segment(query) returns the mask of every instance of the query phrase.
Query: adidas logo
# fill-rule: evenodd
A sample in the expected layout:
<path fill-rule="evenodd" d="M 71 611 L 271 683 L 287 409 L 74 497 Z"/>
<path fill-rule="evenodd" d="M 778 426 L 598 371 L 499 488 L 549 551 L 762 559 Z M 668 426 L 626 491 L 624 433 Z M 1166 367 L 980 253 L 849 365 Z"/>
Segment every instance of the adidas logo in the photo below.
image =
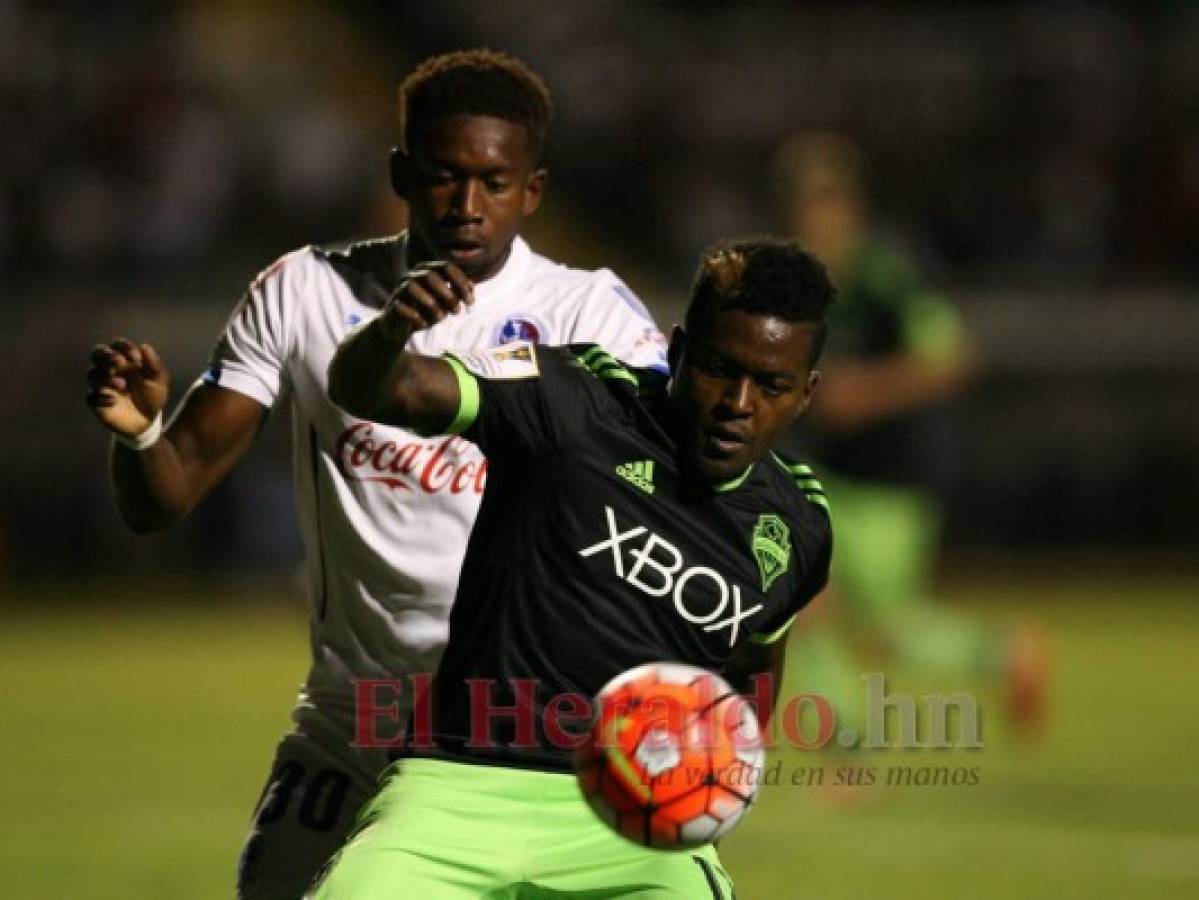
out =
<path fill-rule="evenodd" d="M 615 470 L 616 474 L 648 494 L 652 494 L 654 490 L 653 478 L 654 462 L 650 460 L 640 460 L 618 465 Z"/>

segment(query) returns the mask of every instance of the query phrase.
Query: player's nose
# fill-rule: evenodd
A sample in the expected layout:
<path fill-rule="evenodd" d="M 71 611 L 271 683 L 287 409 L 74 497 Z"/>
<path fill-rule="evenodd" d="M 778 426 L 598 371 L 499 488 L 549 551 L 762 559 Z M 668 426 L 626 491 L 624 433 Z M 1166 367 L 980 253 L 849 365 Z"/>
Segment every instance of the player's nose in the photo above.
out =
<path fill-rule="evenodd" d="M 458 184 L 451 198 L 451 212 L 463 219 L 476 220 L 480 217 L 481 184 L 474 178 L 464 178 Z"/>
<path fill-rule="evenodd" d="M 732 416 L 747 416 L 752 413 L 753 408 L 752 401 L 752 380 L 746 377 L 728 379 L 721 394 L 721 408 Z"/>

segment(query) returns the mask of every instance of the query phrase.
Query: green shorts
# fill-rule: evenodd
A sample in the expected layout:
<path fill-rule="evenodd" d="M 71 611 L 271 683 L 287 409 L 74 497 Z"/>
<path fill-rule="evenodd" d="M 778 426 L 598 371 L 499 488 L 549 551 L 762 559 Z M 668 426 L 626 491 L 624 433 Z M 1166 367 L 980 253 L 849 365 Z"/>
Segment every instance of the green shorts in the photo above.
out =
<path fill-rule="evenodd" d="M 395 900 L 402 897 L 417 900 L 498 900 L 636 898 L 673 898 L 731 900 L 734 889 L 711 844 L 688 852 L 647 849 L 618 836 L 597 818 L 583 798 L 573 775 L 421 759 L 401 760 L 389 770 L 377 795 L 363 808 L 354 834 L 329 865 L 308 896 L 317 900 Z"/>

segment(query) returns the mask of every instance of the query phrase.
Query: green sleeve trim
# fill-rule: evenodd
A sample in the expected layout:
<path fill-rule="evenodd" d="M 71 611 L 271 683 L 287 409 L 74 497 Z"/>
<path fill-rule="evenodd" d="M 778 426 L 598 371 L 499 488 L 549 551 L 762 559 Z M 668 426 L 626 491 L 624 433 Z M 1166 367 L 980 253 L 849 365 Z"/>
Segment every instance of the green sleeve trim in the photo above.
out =
<path fill-rule="evenodd" d="M 809 493 L 805 495 L 810 503 L 822 507 L 827 513 L 832 514 L 828 503 L 824 496 L 817 494 Z"/>
<path fill-rule="evenodd" d="M 585 351 L 577 357 L 585 366 L 590 364 L 592 360 L 598 357 L 604 356 L 611 357 L 602 347 L 596 344 Z"/>
<path fill-rule="evenodd" d="M 458 410 L 452 421 L 444 430 L 444 434 L 460 435 L 474 423 L 478 415 L 480 398 L 477 378 L 467 370 L 459 360 L 448 353 L 443 358 L 449 364 L 457 379 L 460 394 Z"/>
<path fill-rule="evenodd" d="M 766 635 L 750 634 L 749 639 L 751 642 L 762 645 L 767 645 L 775 643 L 783 637 L 794 622 L 797 614 L 793 614 L 780 628 Z"/>
<path fill-rule="evenodd" d="M 639 382 L 636 376 L 624 365 L 601 347 L 597 345 L 592 347 L 575 358 L 594 376 L 599 378 L 616 379 L 625 381 L 639 388 Z"/>
<path fill-rule="evenodd" d="M 831 513 L 822 484 L 815 476 L 811 468 L 805 464 L 799 463 L 789 463 L 772 451 L 771 455 L 775 460 L 787 473 L 799 490 L 804 494 L 808 501 L 823 508 L 827 515 Z"/>
<path fill-rule="evenodd" d="M 639 381 L 632 373 L 622 367 L 618 369 L 602 370 L 597 373 L 598 377 L 626 381 L 636 387 L 639 387 Z"/>

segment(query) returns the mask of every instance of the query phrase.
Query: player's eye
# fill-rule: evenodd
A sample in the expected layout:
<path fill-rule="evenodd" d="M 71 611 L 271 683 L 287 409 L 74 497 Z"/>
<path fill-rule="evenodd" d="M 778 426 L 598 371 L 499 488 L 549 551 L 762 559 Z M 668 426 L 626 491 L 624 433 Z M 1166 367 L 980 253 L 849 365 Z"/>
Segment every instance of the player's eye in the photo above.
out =
<path fill-rule="evenodd" d="M 424 180 L 425 184 L 431 187 L 445 187 L 451 185 L 454 180 L 453 174 L 447 171 L 439 170 L 432 170 L 424 173 Z"/>
<path fill-rule="evenodd" d="M 722 361 L 714 358 L 708 358 L 700 357 L 693 362 L 698 370 L 709 376 L 719 378 L 729 376 L 729 371 Z"/>
<path fill-rule="evenodd" d="M 490 178 L 485 181 L 485 188 L 491 193 L 496 194 L 501 193 L 508 189 L 509 185 L 506 180 L 494 178 Z"/>
<path fill-rule="evenodd" d="M 768 396 L 773 397 L 781 396 L 789 390 L 791 386 L 788 382 L 779 379 L 767 378 L 758 381 L 760 390 Z"/>

